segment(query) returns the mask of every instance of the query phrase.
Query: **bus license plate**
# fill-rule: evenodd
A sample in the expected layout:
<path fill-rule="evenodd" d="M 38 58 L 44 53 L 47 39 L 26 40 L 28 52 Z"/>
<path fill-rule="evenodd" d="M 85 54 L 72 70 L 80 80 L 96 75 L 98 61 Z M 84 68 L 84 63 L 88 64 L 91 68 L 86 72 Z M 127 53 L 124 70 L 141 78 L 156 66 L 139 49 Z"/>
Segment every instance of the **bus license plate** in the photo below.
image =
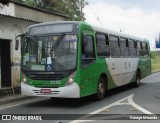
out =
<path fill-rule="evenodd" d="M 49 89 L 42 89 L 41 88 L 40 93 L 51 93 L 51 90 Z"/>

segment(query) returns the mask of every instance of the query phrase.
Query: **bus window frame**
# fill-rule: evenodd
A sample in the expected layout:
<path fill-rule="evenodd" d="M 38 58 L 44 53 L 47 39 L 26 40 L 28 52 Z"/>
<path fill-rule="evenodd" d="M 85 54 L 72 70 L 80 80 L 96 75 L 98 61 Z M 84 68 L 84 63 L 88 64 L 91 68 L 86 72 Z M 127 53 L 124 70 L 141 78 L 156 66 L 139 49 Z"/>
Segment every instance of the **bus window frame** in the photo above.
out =
<path fill-rule="evenodd" d="M 143 52 L 142 45 L 142 41 L 137 40 L 136 43 L 137 49 L 137 56 L 139 57 L 143 57 Z M 140 43 L 140 48 L 138 48 L 138 44 L 137 43 Z M 141 55 L 140 55 L 138 50 L 141 50 Z"/>
<path fill-rule="evenodd" d="M 149 53 L 148 44 L 147 42 L 142 42 L 142 48 L 143 56 L 145 57 L 149 57 Z M 144 50 L 143 45 L 144 44 L 146 45 L 144 46 L 145 48 Z M 147 54 L 144 53 L 147 52 Z"/>
<path fill-rule="evenodd" d="M 136 58 L 138 56 L 137 51 L 137 49 L 136 40 L 132 39 L 128 39 L 128 44 L 130 57 L 132 58 Z M 136 53 L 136 55 L 135 56 L 131 56 L 130 49 L 135 49 Z M 133 41 L 134 43 L 134 47 L 130 47 L 129 43 L 130 45 L 130 41 Z"/>
<path fill-rule="evenodd" d="M 130 56 L 129 49 L 129 45 L 128 38 L 123 37 L 119 37 L 119 46 L 120 44 L 119 48 L 120 46 L 121 57 L 124 58 L 129 58 Z M 124 48 L 126 48 L 128 52 L 128 54 L 129 55 L 125 56 L 122 54 L 122 50 Z M 121 46 L 121 39 L 125 40 L 125 42 L 126 46 L 124 47 L 125 46 Z M 121 48 L 122 48 L 122 49 L 121 49 Z"/>
<path fill-rule="evenodd" d="M 96 55 L 95 44 L 95 40 L 94 35 L 88 34 L 84 32 L 83 31 L 82 38 L 81 42 L 82 40 L 81 44 L 81 67 L 84 68 L 85 68 L 94 63 L 95 63 L 96 59 Z M 86 58 L 84 57 L 83 59 L 82 52 L 82 48 L 84 44 L 84 40 L 86 40 L 87 39 L 88 41 L 87 36 L 91 36 L 93 40 L 92 39 L 93 43 L 93 48 L 94 52 L 93 50 L 94 54 L 94 58 Z M 85 65 L 83 65 L 83 61 L 82 60 L 85 60 L 90 61 Z"/>
<path fill-rule="evenodd" d="M 110 52 L 109 41 L 109 34 L 102 33 L 100 32 L 96 32 L 95 37 L 96 35 L 96 53 L 98 58 L 110 58 L 111 54 Z M 97 35 L 100 34 L 101 34 L 105 36 L 105 46 L 104 47 L 109 49 L 109 51 L 108 53 L 107 51 L 108 55 L 102 56 L 98 55 L 97 47 L 98 43 L 97 42 Z"/>
<path fill-rule="evenodd" d="M 110 51 L 110 57 L 113 58 L 121 58 L 122 57 L 121 53 L 119 40 L 119 36 L 110 34 L 108 36 L 109 45 Z M 110 36 L 113 37 L 117 38 L 118 40 L 118 47 L 114 47 L 110 46 Z M 112 56 L 112 52 L 111 54 L 112 51 L 111 48 L 118 48 L 120 53 L 120 55 L 118 56 Z M 115 41 L 114 40 L 114 42 L 115 42 Z"/>

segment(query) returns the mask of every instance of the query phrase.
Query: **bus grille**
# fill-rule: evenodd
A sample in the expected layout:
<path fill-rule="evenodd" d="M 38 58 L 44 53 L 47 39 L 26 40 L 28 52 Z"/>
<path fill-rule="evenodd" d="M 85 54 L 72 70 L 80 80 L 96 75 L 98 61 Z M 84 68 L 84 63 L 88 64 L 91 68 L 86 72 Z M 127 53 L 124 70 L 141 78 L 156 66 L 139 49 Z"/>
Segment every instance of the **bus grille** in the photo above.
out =
<path fill-rule="evenodd" d="M 28 77 L 34 80 L 60 80 L 64 78 L 64 75 L 62 74 L 32 74 L 28 75 Z"/>
<path fill-rule="evenodd" d="M 60 91 L 52 91 L 49 93 L 41 93 L 40 90 L 32 90 L 34 94 L 39 95 L 52 95 L 52 94 L 56 95 L 60 93 Z"/>

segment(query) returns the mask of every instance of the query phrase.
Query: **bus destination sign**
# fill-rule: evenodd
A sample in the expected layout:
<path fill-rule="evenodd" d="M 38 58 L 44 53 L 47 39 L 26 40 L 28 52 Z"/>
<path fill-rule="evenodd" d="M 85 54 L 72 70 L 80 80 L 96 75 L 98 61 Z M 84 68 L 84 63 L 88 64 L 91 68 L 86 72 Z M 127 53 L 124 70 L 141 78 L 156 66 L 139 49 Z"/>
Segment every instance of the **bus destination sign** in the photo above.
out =
<path fill-rule="evenodd" d="M 46 24 L 48 25 L 37 26 L 29 28 L 28 33 L 28 35 L 37 35 L 44 34 L 59 33 L 63 33 L 72 32 L 73 30 L 73 24 Z"/>

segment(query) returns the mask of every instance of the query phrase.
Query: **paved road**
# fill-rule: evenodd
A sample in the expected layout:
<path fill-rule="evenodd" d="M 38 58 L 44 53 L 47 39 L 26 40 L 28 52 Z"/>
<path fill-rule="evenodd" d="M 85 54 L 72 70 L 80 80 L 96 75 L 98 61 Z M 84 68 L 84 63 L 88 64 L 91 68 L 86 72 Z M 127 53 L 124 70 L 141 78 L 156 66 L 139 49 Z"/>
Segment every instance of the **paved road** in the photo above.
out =
<path fill-rule="evenodd" d="M 8 105 L 4 105 L 0 107 L 0 114 L 64 114 L 68 114 L 71 119 L 69 118 L 70 121 L 62 121 L 65 122 L 70 122 L 74 123 L 83 122 L 98 122 L 95 120 L 101 120 L 101 122 L 106 119 L 116 119 L 121 120 L 129 118 L 131 119 L 136 118 L 134 114 L 142 114 L 142 116 L 146 116 L 146 114 L 160 114 L 160 73 L 156 73 L 140 81 L 142 82 L 142 83 L 140 87 L 127 89 L 127 87 L 125 87 L 117 89 L 110 91 L 104 100 L 96 102 L 90 97 L 84 98 L 79 100 L 61 99 L 56 99 L 52 100 L 49 98 L 41 98 L 13 103 L 12 103 Z M 51 122 L 53 123 L 58 123 L 60 118 L 58 119 L 54 119 L 56 120 Z M 7 121 L 13 123 L 17 123 L 17 121 Z M 50 123 L 51 121 L 47 120 L 49 121 L 45 121 L 46 123 Z M 83 114 L 81 115 L 74 115 L 76 114 Z M 63 116 L 57 115 L 61 118 Z M 118 114 L 124 114 L 122 115 L 116 115 Z M 64 117 L 69 117 L 67 115 Z M 75 119 L 79 119 L 77 120 L 75 122 Z M 6 120 L 5 123 L 7 123 L 7 122 Z M 125 115 L 128 114 L 130 115 Z"/>

